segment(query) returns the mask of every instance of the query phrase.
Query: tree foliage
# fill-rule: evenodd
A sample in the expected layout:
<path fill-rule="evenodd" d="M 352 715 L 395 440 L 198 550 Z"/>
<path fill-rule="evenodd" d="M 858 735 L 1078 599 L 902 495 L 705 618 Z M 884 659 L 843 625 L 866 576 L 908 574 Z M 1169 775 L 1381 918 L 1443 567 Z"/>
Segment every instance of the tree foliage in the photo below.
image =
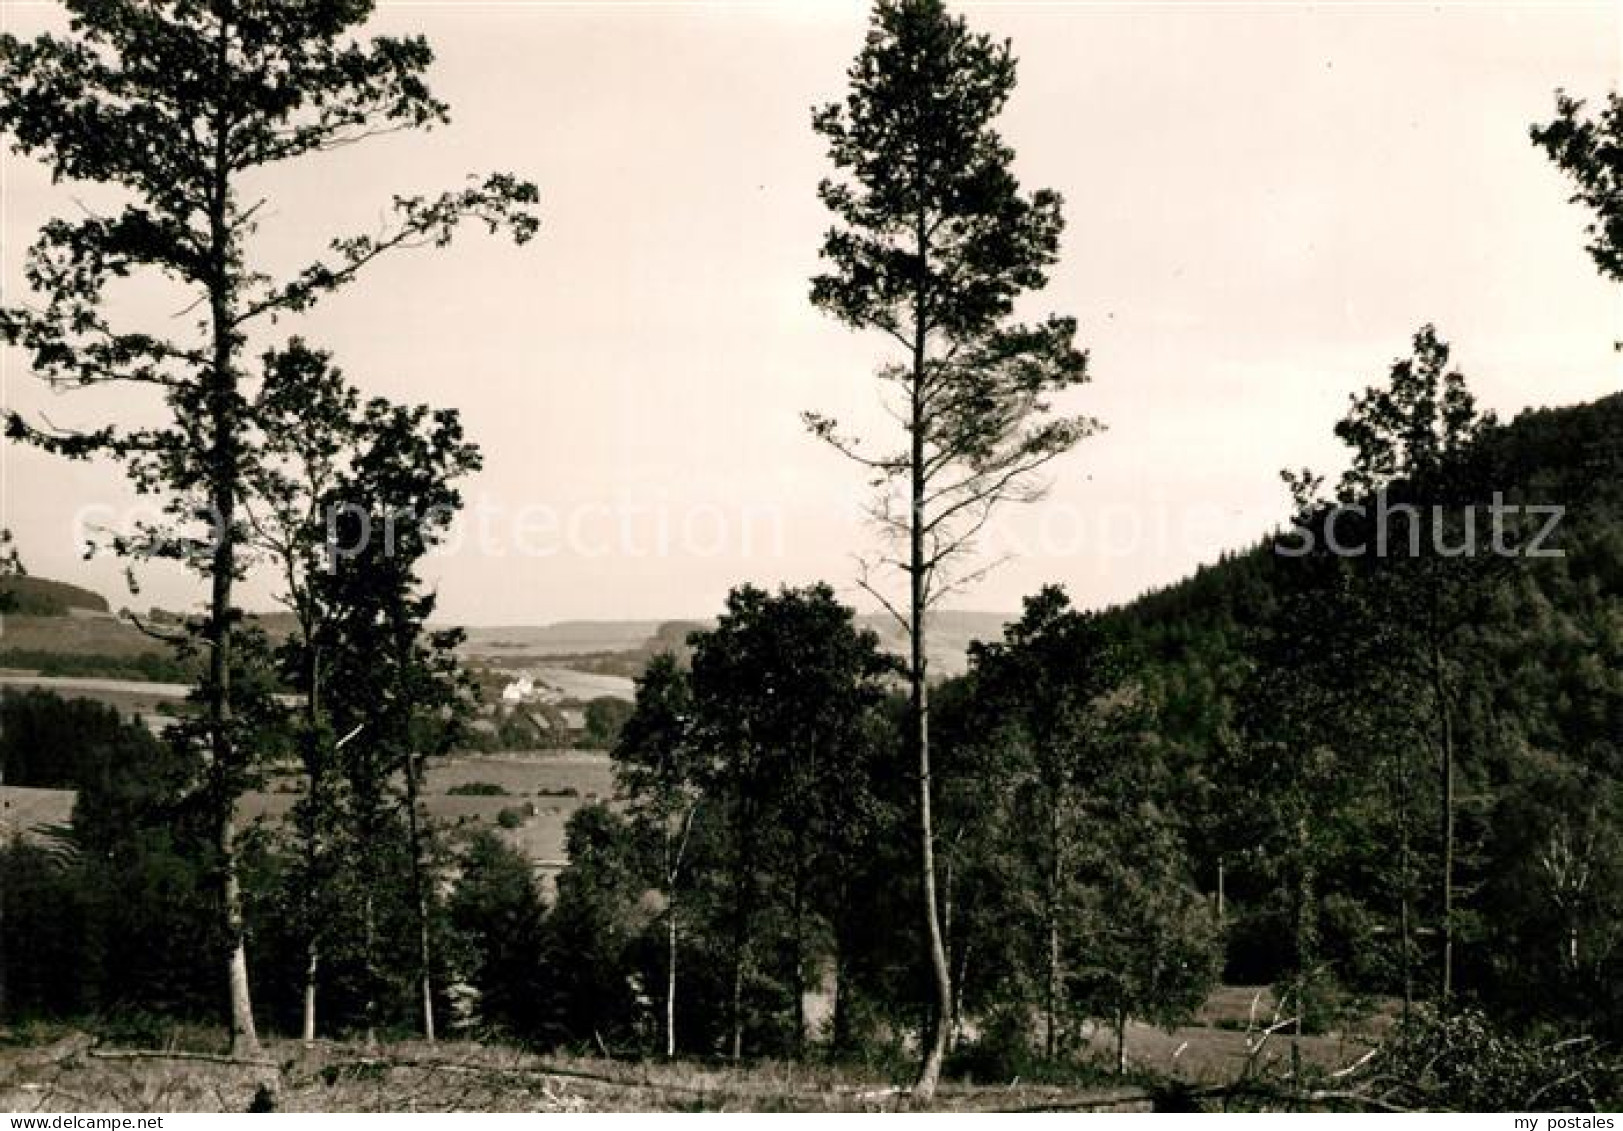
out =
<path fill-rule="evenodd" d="M 1592 218 L 1586 227 L 1589 253 L 1601 274 L 1615 281 L 1623 279 L 1623 98 L 1613 91 L 1595 116 L 1585 116 L 1585 102 L 1558 90 L 1555 118 L 1530 128 L 1531 139 L 1565 175 L 1575 190 L 1571 201 L 1589 210 Z"/>

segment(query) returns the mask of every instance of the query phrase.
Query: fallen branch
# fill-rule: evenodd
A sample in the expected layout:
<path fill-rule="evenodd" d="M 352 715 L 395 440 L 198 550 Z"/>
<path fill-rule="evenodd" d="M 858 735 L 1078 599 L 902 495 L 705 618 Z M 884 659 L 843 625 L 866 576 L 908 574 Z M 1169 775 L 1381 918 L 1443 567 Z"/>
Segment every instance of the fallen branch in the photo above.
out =
<path fill-rule="evenodd" d="M 1305 1093 L 1302 1098 L 1316 1102 L 1345 1102 L 1388 1113 L 1417 1114 L 1424 1110 L 1396 1105 L 1379 1098 L 1354 1090 L 1319 1090 Z"/>
<path fill-rule="evenodd" d="M 367 1069 L 371 1070 L 396 1068 L 496 1078 L 580 1080 L 620 1088 L 645 1089 L 703 1095 L 706 1089 L 689 1085 L 619 1078 L 578 1070 L 548 1067 L 492 1066 L 433 1060 L 384 1058 L 380 1057 L 333 1063 L 322 1066 L 320 1072 L 342 1072 L 348 1070 Z"/>
<path fill-rule="evenodd" d="M 1155 1096 L 1152 1092 L 1142 1089 L 1132 1089 L 1096 1095 L 1078 1095 L 1065 1101 L 1021 1107 L 1013 1110 L 1020 1113 L 1092 1112 L 1138 1104 L 1149 1104 L 1154 1107 Z"/>
<path fill-rule="evenodd" d="M 177 1060 L 212 1063 L 236 1067 L 254 1067 L 275 1069 L 279 1067 L 275 1061 L 261 1058 L 241 1058 L 224 1055 L 180 1051 L 142 1050 L 90 1049 L 87 1055 L 94 1058 L 108 1060 Z"/>
<path fill-rule="evenodd" d="M 1350 1076 L 1376 1056 L 1381 1046 L 1375 1046 L 1368 1050 L 1361 1058 L 1349 1065 L 1332 1073 L 1330 1078 L 1341 1079 Z"/>

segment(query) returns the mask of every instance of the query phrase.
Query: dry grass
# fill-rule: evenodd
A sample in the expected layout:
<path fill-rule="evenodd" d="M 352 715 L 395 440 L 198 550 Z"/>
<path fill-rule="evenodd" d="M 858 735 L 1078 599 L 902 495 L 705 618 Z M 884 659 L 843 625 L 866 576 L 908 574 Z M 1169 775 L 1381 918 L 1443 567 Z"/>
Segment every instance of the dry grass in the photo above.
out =
<path fill-rule="evenodd" d="M 838 1111 L 890 1111 L 906 1105 L 905 1089 L 846 1067 L 769 1062 L 738 1068 L 706 1064 L 611 1061 L 597 1058 L 543 1057 L 507 1047 L 470 1043 L 397 1043 L 378 1048 L 325 1042 L 270 1041 L 263 1062 L 244 1064 L 191 1052 L 196 1039 L 176 1040 L 168 1050 L 116 1050 L 98 1047 L 84 1034 L 70 1032 L 28 1047 L 0 1049 L 0 1108 L 14 1112 L 131 1111 L 245 1111 L 268 1100 L 277 1110 L 305 1112 Z M 1128 1032 L 1128 1054 L 1133 1067 L 1201 1086 L 1235 1081 L 1252 1050 L 1253 1033 L 1194 1026 L 1167 1032 L 1136 1024 Z M 949 1111 L 1044 1111 L 1149 1110 L 1153 1098 L 1138 1084 L 1091 1086 L 1041 1085 L 1014 1081 L 988 1084 L 943 1083 L 935 1107 Z M 1368 1047 L 1351 1039 L 1311 1036 L 1303 1044 L 1306 1059 L 1329 1069 L 1352 1062 Z M 1265 1046 L 1260 1061 L 1265 1064 L 1288 1056 L 1288 1040 Z"/>
<path fill-rule="evenodd" d="M 132 624 L 107 616 L 85 617 L 49 617 L 9 614 L 4 617 L 0 635 L 0 647 L 25 651 L 45 651 L 62 654 L 79 654 L 123 657 L 164 652 L 163 645 L 144 634 Z"/>
<path fill-rule="evenodd" d="M 1137 1070 L 1175 1078 L 1193 1084 L 1214 1085 L 1232 1082 L 1241 1076 L 1249 1059 L 1255 1056 L 1255 1067 L 1267 1074 L 1282 1075 L 1290 1063 L 1290 1035 L 1281 1033 L 1262 1039 L 1261 1033 L 1197 1026 L 1183 1026 L 1169 1031 L 1133 1022 L 1128 1028 L 1126 1048 L 1129 1065 Z M 1309 1035 L 1301 1038 L 1301 1055 L 1307 1064 L 1331 1071 L 1347 1066 L 1363 1056 L 1370 1046 L 1367 1041 L 1352 1035 Z"/>
<path fill-rule="evenodd" d="M 93 1048 L 83 1035 L 72 1035 L 44 1047 L 0 1050 L 0 1108 L 14 1112 L 130 1111 L 135 1112 L 245 1111 L 268 1100 L 279 1111 L 409 1112 L 730 1111 L 876 1111 L 897 1109 L 906 1099 L 894 1086 L 830 1068 L 770 1063 L 737 1069 L 687 1064 L 633 1064 L 600 1060 L 542 1058 L 510 1049 L 484 1045 L 404 1043 L 372 1050 L 350 1045 L 271 1042 L 265 1063 L 236 1064 L 179 1053 L 140 1053 Z M 937 1107 L 957 1111 L 1144 1109 L 1149 1100 L 1140 1089 L 1027 1086 L 1018 1084 L 996 1087 L 943 1084 Z"/>
<path fill-rule="evenodd" d="M 77 1031 L 57 1029 L 27 1033 L 23 1042 L 0 1048 L 0 1109 L 16 1112 L 132 1111 L 248 1111 L 257 1099 L 283 1111 L 319 1112 L 818 1111 L 888 1111 L 905 1106 L 905 1092 L 886 1080 L 843 1066 L 766 1062 L 739 1068 L 714 1064 L 612 1061 L 600 1058 L 543 1057 L 505 1046 L 462 1042 L 401 1042 L 378 1048 L 327 1042 L 269 1041 L 264 1062 L 244 1065 L 204 1054 L 221 1044 L 217 1032 L 179 1026 L 160 1050 L 110 1049 Z M 1202 1013 L 1207 1022 L 1166 1031 L 1134 1023 L 1127 1032 L 1127 1057 L 1135 1072 L 1199 1087 L 1227 1085 L 1243 1076 L 1247 1063 L 1277 1077 L 1291 1057 L 1287 1034 L 1262 1035 L 1273 1016 L 1272 1004 L 1253 987 L 1222 987 Z M 1152 1097 L 1138 1084 L 1091 1086 L 1041 1085 L 1010 1081 L 975 1084 L 947 1082 L 939 1090 L 936 1108 L 952 1111 L 1043 1111 L 1148 1110 Z M 1358 1060 L 1371 1045 L 1355 1033 L 1305 1037 L 1300 1048 L 1305 1062 L 1332 1071 Z M 1102 1030 L 1096 1037 L 1100 1062 L 1114 1062 L 1114 1035 Z M 1252 1002 L 1257 1001 L 1256 1022 L 1248 1031 L 1228 1026 L 1253 1019 Z"/>

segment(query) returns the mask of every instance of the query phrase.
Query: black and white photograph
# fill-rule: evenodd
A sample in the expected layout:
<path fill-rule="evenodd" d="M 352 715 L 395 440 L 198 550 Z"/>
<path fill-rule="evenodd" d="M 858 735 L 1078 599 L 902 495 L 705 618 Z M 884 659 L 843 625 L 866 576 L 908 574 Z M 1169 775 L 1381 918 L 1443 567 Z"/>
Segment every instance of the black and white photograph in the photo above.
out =
<path fill-rule="evenodd" d="M 701 1113 L 1227 1115 L 1488 1113 L 1503 1131 L 1616 1131 L 1623 1106 L 1623 2 L 1607 0 L 0 0 L 0 1106 L 10 1129 L 158 1131 L 233 1112 L 283 1118 Z"/>

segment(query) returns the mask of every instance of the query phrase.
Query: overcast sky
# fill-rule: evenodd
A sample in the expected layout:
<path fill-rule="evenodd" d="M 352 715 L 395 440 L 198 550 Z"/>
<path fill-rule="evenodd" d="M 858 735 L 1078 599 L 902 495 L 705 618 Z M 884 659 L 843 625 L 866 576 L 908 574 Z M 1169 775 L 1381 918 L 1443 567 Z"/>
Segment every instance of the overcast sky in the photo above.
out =
<path fill-rule="evenodd" d="M 886 344 L 846 331 L 806 302 L 826 215 L 814 194 L 827 162 L 808 121 L 812 105 L 839 97 L 867 15 L 859 4 L 413 3 L 380 3 L 376 30 L 426 33 L 438 52 L 432 78 L 454 121 L 434 134 L 393 136 L 282 169 L 256 184 L 272 201 L 258 250 L 277 268 L 297 266 L 334 234 L 373 230 L 391 193 L 429 191 L 477 171 L 508 169 L 540 184 L 543 232 L 521 249 L 466 231 L 449 251 L 403 254 L 289 329 L 330 348 L 363 391 L 459 408 L 485 455 L 457 547 L 433 563 L 446 618 L 483 624 L 710 615 L 733 583 L 831 580 L 859 604 L 852 556 L 876 547 L 858 512 L 863 477 L 803 433 L 798 413 L 815 408 L 872 435 L 886 428 L 871 375 Z M 1013 39 L 1021 81 L 1002 123 L 1026 186 L 1059 189 L 1069 218 L 1061 265 L 1030 311 L 1075 314 L 1095 378 L 1071 403 L 1109 426 L 1057 465 L 1049 502 L 1002 523 L 985 552 L 1013 559 L 958 600 L 959 607 L 1008 610 L 1043 582 L 1063 582 L 1084 605 L 1118 602 L 1256 538 L 1285 516 L 1280 467 L 1339 468 L 1331 429 L 1352 392 L 1379 378 L 1422 322 L 1434 321 L 1484 403 L 1502 413 L 1596 398 L 1620 388 L 1618 289 L 1601 282 L 1582 250 L 1582 215 L 1526 130 L 1550 114 L 1556 86 L 1596 99 L 1619 83 L 1619 5 L 1109 4 L 961 4 L 975 27 Z M 88 505 L 120 518 L 131 498 L 110 466 L 69 465 L 9 445 L 4 452 L 3 512 L 33 573 L 91 583 L 118 603 L 182 605 L 201 595 L 193 582 L 149 568 L 140 598 L 128 597 L 114 562 L 79 562 L 74 529 Z M 74 212 L 76 192 L 20 158 L 4 158 L 5 300 L 19 298 L 21 250 L 48 216 Z M 149 412 L 137 396 L 43 393 L 17 352 L 5 356 L 3 403 L 69 424 Z M 52 5 L 0 2 L 8 29 L 23 35 L 60 22 Z M 255 580 L 249 602 L 266 604 L 270 587 Z"/>

